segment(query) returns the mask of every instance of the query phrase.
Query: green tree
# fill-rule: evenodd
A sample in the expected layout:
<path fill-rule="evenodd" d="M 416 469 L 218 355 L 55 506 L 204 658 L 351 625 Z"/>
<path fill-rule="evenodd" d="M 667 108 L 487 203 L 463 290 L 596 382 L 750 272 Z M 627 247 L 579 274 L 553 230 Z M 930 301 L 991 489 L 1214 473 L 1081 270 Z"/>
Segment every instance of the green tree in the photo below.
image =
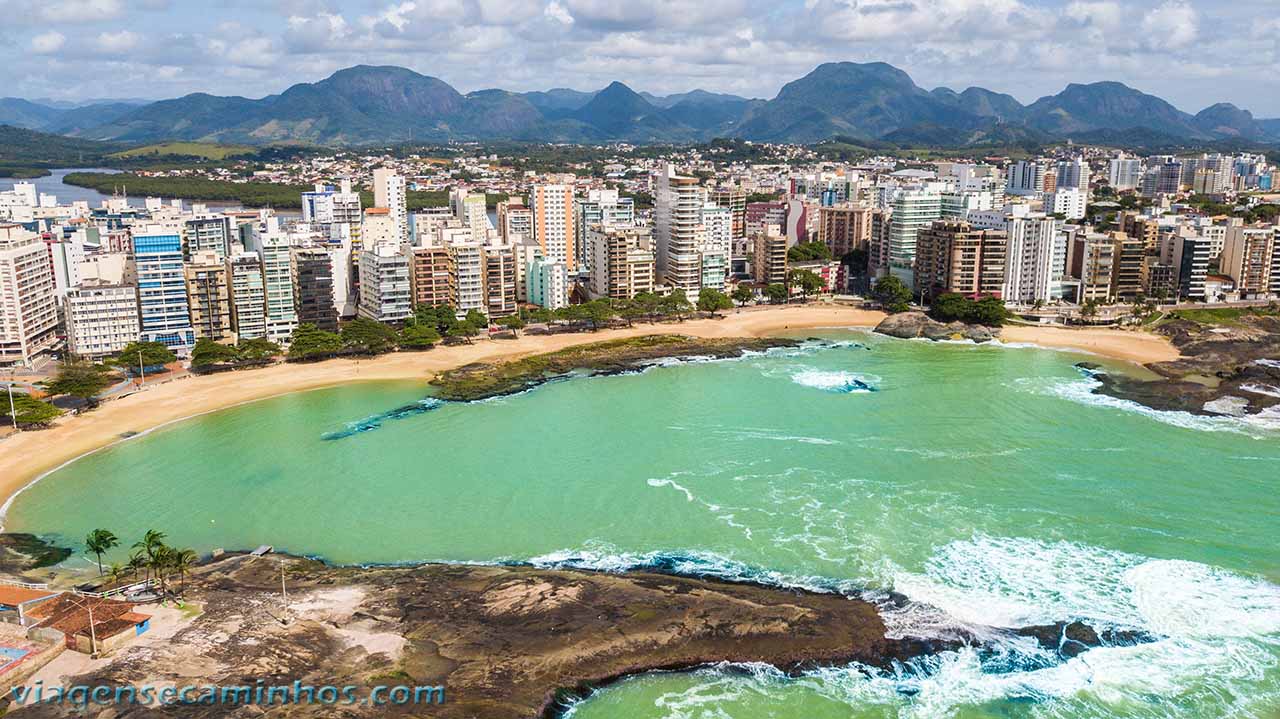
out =
<path fill-rule="evenodd" d="M 13 409 L 17 415 L 16 419 L 10 415 L 10 406 L 6 392 L 0 395 L 0 417 L 9 418 L 19 429 L 23 426 L 44 426 L 62 414 L 61 410 L 49 403 L 38 400 L 25 393 L 13 393 Z"/>
<path fill-rule="evenodd" d="M 785 304 L 790 296 L 786 286 L 780 283 L 774 283 L 768 285 L 765 289 L 765 294 L 771 304 Z"/>
<path fill-rule="evenodd" d="M 85 542 L 85 546 L 88 551 L 96 555 L 100 575 L 104 574 L 102 563 L 102 555 L 119 545 L 119 540 L 113 533 L 105 529 L 95 529 L 86 536 Z"/>
<path fill-rule="evenodd" d="M 1002 325 L 1008 317 L 1008 311 L 1003 301 L 999 298 L 992 296 L 986 296 L 973 303 L 969 315 L 965 320 L 971 323 L 981 324 L 994 327 Z"/>
<path fill-rule="evenodd" d="M 832 255 L 830 250 L 825 243 L 815 241 L 809 242 L 799 243 L 789 249 L 787 254 L 789 262 L 826 261 L 832 259 Z"/>
<path fill-rule="evenodd" d="M 111 359 L 111 363 L 117 366 L 128 369 L 133 373 L 138 373 L 139 361 L 145 367 L 156 367 L 166 365 L 176 361 L 177 356 L 162 343 L 158 342 L 132 342 Z"/>
<path fill-rule="evenodd" d="M 825 287 L 825 283 L 821 277 L 812 271 L 803 269 L 797 269 L 791 271 L 788 275 L 788 280 L 789 284 L 798 288 L 801 292 L 803 299 L 807 301 L 809 295 L 818 292 Z"/>
<path fill-rule="evenodd" d="M 665 315 L 674 316 L 681 321 L 685 320 L 685 315 L 694 309 L 694 305 L 690 302 L 684 289 L 675 289 L 668 295 L 661 298 L 660 307 L 660 311 Z"/>
<path fill-rule="evenodd" d="M 551 310 L 547 308 L 539 306 L 534 306 L 521 311 L 528 322 L 543 324 L 549 324 L 555 320 L 555 313 Z"/>
<path fill-rule="evenodd" d="M 893 313 L 908 311 L 912 295 L 910 291 L 896 276 L 890 275 L 878 280 L 873 287 L 871 293 L 872 297 L 886 312 Z"/>
<path fill-rule="evenodd" d="M 1098 311 L 1098 304 L 1095 300 L 1091 298 L 1082 305 L 1080 312 L 1081 316 L 1086 317 L 1093 317 L 1097 315 Z"/>
<path fill-rule="evenodd" d="M 196 563 L 198 556 L 194 550 L 187 548 L 186 549 L 174 550 L 170 556 L 170 566 L 172 570 L 178 574 L 182 582 L 182 587 L 185 591 L 185 579 L 190 570 Z"/>
<path fill-rule="evenodd" d="M 85 400 L 91 407 L 96 405 L 96 395 L 112 385 L 112 378 L 105 367 L 82 361 L 67 361 L 62 363 L 54 377 L 43 384 L 51 395 L 66 395 Z"/>
<path fill-rule="evenodd" d="M 283 352 L 281 346 L 265 338 L 252 338 L 242 340 L 237 344 L 236 349 L 240 359 L 244 361 L 266 361 L 278 356 Z"/>
<path fill-rule="evenodd" d="M 653 292 L 638 293 L 632 300 L 644 315 L 652 321 L 660 314 L 662 314 L 663 302 L 663 298 Z"/>
<path fill-rule="evenodd" d="M 755 290 L 749 284 L 743 283 L 739 283 L 732 292 L 732 299 L 740 305 L 745 305 L 755 299 Z"/>
<path fill-rule="evenodd" d="M 415 324 L 404 327 L 399 333 L 398 344 L 403 349 L 429 349 L 442 339 L 435 326 L 424 324 Z"/>
<path fill-rule="evenodd" d="M 605 299 L 597 299 L 577 306 L 579 317 L 589 323 L 593 332 L 609 323 L 617 314 L 609 300 Z"/>
<path fill-rule="evenodd" d="M 344 324 L 339 333 L 340 338 L 345 348 L 360 354 L 384 354 L 395 349 L 397 339 L 395 330 L 387 325 L 368 318 L 358 317 Z"/>
<path fill-rule="evenodd" d="M 497 325 L 505 328 L 511 330 L 515 337 L 519 338 L 519 330 L 525 328 L 525 321 L 521 318 L 519 314 L 514 314 L 499 318 L 496 322 Z"/>
<path fill-rule="evenodd" d="M 930 301 L 929 315 L 940 322 L 966 321 L 970 313 L 971 301 L 959 294 L 953 293 L 944 293 Z"/>
<path fill-rule="evenodd" d="M 462 321 L 453 326 L 448 332 L 447 336 L 453 338 L 462 338 L 467 344 L 471 344 L 471 338 L 479 334 L 480 330 L 474 325 L 466 321 Z"/>
<path fill-rule="evenodd" d="M 127 569 L 127 568 L 118 563 L 113 563 L 105 570 L 109 585 L 113 586 L 117 586 L 121 584 Z"/>
<path fill-rule="evenodd" d="M 196 368 L 203 368 L 239 360 L 239 354 L 234 347 L 218 343 L 209 338 L 199 338 L 193 348 L 191 356 L 191 367 Z"/>
<path fill-rule="evenodd" d="M 328 358 L 336 355 L 343 350 L 343 340 L 338 334 L 318 329 L 313 323 L 302 323 L 293 332 L 288 353 L 288 359 L 294 361 L 301 361 Z"/>
<path fill-rule="evenodd" d="M 700 290 L 697 304 L 697 308 L 701 311 L 710 313 L 714 317 L 718 311 L 732 309 L 733 304 L 729 297 L 722 292 L 713 288 L 704 288 Z"/>
<path fill-rule="evenodd" d="M 868 270 L 869 255 L 868 251 L 864 249 L 853 249 L 841 257 L 841 263 L 848 268 L 851 275 L 858 276 L 864 275 Z"/>
<path fill-rule="evenodd" d="M 458 322 L 455 310 L 448 305 L 420 305 L 415 306 L 414 323 L 433 326 L 439 334 L 446 335 Z"/>
<path fill-rule="evenodd" d="M 466 314 L 464 320 L 472 325 L 479 330 L 487 329 L 490 323 L 488 317 L 483 313 L 475 309 L 470 309 Z"/>
<path fill-rule="evenodd" d="M 166 534 L 157 530 L 147 530 L 144 534 L 142 539 L 135 543 L 132 548 L 143 557 L 149 570 L 158 566 L 156 559 L 163 551 Z"/>

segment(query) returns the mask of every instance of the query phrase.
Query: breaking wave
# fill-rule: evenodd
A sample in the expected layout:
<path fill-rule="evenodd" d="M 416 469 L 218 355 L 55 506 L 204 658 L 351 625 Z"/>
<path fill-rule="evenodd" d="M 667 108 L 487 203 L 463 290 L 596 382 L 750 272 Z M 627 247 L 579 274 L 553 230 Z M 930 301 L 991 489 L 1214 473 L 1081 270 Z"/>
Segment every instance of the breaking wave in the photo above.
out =
<path fill-rule="evenodd" d="M 335 441 L 378 429 L 386 422 L 399 420 L 425 413 L 444 406 L 445 401 L 435 398 L 426 398 L 416 402 L 345 424 L 344 429 L 323 434 L 322 439 L 328 441 Z"/>
<path fill-rule="evenodd" d="M 833 371 L 813 369 L 805 369 L 794 372 L 791 376 L 792 381 L 799 385 L 837 394 L 868 393 L 878 391 L 869 383 L 880 379 L 847 371 Z"/>

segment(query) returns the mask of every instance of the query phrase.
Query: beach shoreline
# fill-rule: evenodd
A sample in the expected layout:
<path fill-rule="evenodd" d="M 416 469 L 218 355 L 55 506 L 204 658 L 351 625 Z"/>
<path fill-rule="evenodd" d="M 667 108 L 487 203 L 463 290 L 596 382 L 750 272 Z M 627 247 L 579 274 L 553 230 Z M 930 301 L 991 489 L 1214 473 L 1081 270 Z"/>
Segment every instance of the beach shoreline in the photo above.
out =
<path fill-rule="evenodd" d="M 804 330 L 875 327 L 884 317 L 884 313 L 838 305 L 808 305 L 735 311 L 717 318 L 589 332 L 543 335 L 522 334 L 519 339 L 480 340 L 472 344 L 440 346 L 426 352 L 400 352 L 375 358 L 330 360 L 312 364 L 281 364 L 264 368 L 191 377 L 159 385 L 106 403 L 84 415 L 62 418 L 50 429 L 19 433 L 0 442 L 0 525 L 14 497 L 37 480 L 81 457 L 114 444 L 196 416 L 273 397 L 356 382 L 387 381 L 421 381 L 424 389 L 435 374 L 470 363 L 508 360 L 594 342 L 659 333 L 673 333 L 705 338 L 762 337 Z M 1118 360 L 1141 364 L 1177 359 L 1178 351 L 1166 339 L 1150 334 L 1120 330 L 1009 326 L 1002 331 L 1002 341 L 1087 352 Z"/>

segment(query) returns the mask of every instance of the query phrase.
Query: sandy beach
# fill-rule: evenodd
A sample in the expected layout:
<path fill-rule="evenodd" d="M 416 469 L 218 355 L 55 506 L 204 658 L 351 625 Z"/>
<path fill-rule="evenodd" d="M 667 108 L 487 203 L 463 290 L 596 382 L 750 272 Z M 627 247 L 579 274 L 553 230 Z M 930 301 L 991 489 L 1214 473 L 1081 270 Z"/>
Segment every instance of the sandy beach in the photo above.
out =
<path fill-rule="evenodd" d="M 426 352 L 395 353 L 374 359 L 328 361 L 314 364 L 283 364 L 261 369 L 184 378 L 102 404 L 98 409 L 80 416 L 63 418 L 47 430 L 20 433 L 0 442 L 0 501 L 6 501 L 38 476 L 84 454 L 117 441 L 123 434 L 140 432 L 200 414 L 282 394 L 362 381 L 397 380 L 429 380 L 435 373 L 472 362 L 514 358 L 602 340 L 666 332 L 705 337 L 755 337 L 807 329 L 846 327 L 874 327 L 885 316 L 881 313 L 842 306 L 811 305 L 782 308 L 764 308 L 730 313 L 720 318 L 657 325 L 643 324 L 630 328 L 598 332 L 549 335 L 524 335 L 517 339 L 479 340 L 469 345 L 440 346 Z M 1082 350 L 1117 359 L 1141 363 L 1176 359 L 1179 352 L 1163 338 L 1144 333 L 1099 329 L 1078 330 L 1018 326 L 1003 329 L 1004 341 Z"/>

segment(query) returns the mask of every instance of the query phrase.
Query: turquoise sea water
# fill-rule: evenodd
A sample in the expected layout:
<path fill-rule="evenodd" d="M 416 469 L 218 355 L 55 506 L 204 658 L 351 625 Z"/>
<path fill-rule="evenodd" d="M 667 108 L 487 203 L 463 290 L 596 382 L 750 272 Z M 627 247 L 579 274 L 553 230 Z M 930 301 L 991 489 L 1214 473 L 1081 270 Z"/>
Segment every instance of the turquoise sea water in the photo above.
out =
<path fill-rule="evenodd" d="M 197 549 L 266 545 L 346 563 L 509 560 L 615 569 L 661 561 L 687 571 L 822 588 L 889 587 L 943 610 L 889 612 L 886 620 L 895 633 L 931 635 L 965 623 L 1012 626 L 1072 619 L 1151 632 L 1161 640 L 1133 647 L 1107 647 L 1063 663 L 1026 644 L 1004 642 L 995 653 L 954 652 L 892 674 L 844 666 L 789 679 L 766 667 L 711 668 L 693 673 L 637 677 L 602 691 L 571 709 L 575 717 L 1077 717 L 1277 717 L 1280 705 L 1280 430 L 1274 422 L 1160 413 L 1089 393 L 1094 382 L 1072 366 L 1082 355 L 1035 349 L 922 343 L 833 331 L 835 343 L 727 361 L 671 363 L 632 375 L 561 381 L 515 396 L 471 404 L 440 404 L 411 384 L 362 385 L 291 395 L 201 417 L 125 442 L 71 464 L 18 496 L 5 527 L 73 541 L 98 526 L 130 538 L 153 526 Z"/>

